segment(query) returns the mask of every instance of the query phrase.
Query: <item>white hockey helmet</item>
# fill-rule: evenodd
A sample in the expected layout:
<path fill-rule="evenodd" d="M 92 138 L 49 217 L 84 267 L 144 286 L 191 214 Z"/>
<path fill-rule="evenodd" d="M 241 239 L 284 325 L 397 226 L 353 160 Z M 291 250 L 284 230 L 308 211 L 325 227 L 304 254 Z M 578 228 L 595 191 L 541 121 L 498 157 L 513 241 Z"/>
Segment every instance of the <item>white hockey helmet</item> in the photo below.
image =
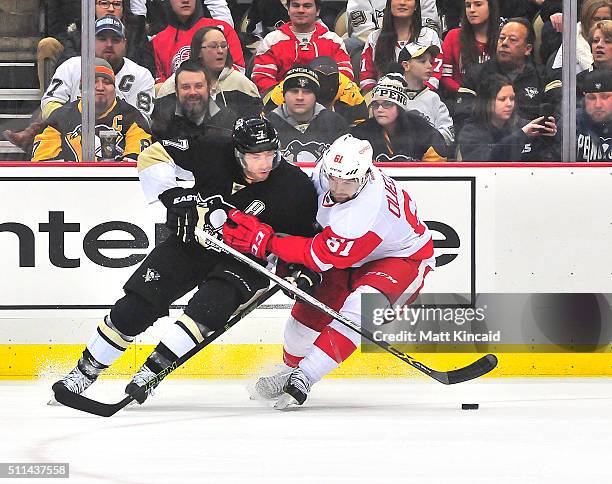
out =
<path fill-rule="evenodd" d="M 328 149 L 324 153 L 322 157 L 321 174 L 328 179 L 332 176 L 344 180 L 354 180 L 357 182 L 355 192 L 351 198 L 354 198 L 363 188 L 367 181 L 369 172 L 373 165 L 372 162 L 373 150 L 371 144 L 367 141 L 356 138 L 349 134 L 337 138 Z"/>

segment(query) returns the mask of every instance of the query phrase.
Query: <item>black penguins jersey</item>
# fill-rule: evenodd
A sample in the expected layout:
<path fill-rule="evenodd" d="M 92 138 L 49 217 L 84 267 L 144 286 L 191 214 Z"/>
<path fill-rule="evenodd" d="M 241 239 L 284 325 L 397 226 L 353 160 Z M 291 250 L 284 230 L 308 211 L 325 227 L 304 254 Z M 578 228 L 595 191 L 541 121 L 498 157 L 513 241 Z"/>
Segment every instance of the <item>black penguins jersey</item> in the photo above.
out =
<path fill-rule="evenodd" d="M 148 203 L 158 201 L 158 196 L 166 190 L 178 186 L 176 179 L 194 180 L 194 188 L 199 194 L 201 211 L 199 225 L 206 221 L 205 212 L 222 203 L 227 204 L 226 209 L 230 206 L 255 215 L 263 222 L 272 226 L 275 231 L 294 235 L 311 236 L 315 234 L 314 225 L 317 209 L 317 195 L 311 180 L 300 168 L 282 160 L 265 181 L 249 184 L 245 181 L 235 156 L 231 138 L 204 135 L 185 139 L 163 140 L 155 143 L 142 152 L 138 159 L 139 177 Z"/>

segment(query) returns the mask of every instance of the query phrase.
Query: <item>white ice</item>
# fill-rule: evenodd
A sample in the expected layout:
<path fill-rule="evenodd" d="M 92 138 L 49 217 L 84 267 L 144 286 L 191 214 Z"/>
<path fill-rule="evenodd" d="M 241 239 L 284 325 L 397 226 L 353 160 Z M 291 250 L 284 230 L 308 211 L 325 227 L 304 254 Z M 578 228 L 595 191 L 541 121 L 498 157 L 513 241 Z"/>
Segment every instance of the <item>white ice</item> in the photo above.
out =
<path fill-rule="evenodd" d="M 432 381 L 393 379 L 370 381 L 328 379 L 316 385 L 305 405 L 283 413 L 248 399 L 244 381 L 164 381 L 155 396 L 142 406 L 129 407 L 108 419 L 85 414 L 69 408 L 45 406 L 50 382 L 0 382 L 0 462 L 70 462 L 70 480 L 49 482 L 137 484 L 154 483 L 409 483 L 612 483 L 612 381 L 608 379 L 488 379 L 447 387 Z M 110 402 L 118 400 L 125 382 L 106 380 L 98 382 L 96 395 Z M 461 403 L 480 403 L 479 411 L 460 410 Z"/>

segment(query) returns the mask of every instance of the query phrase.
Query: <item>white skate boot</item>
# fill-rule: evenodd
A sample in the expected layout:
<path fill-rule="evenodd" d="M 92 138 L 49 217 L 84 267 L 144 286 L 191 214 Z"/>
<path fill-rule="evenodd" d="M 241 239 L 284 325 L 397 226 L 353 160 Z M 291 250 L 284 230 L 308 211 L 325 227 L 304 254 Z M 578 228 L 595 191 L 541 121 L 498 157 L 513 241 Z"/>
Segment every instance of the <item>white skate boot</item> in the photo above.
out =
<path fill-rule="evenodd" d="M 269 376 L 260 377 L 252 388 L 250 388 L 251 400 L 275 400 L 283 394 L 283 389 L 288 379 L 294 368 L 283 364 L 278 366 L 280 367 L 280 371 L 273 375 Z"/>
<path fill-rule="evenodd" d="M 148 388 L 144 393 L 138 392 L 146 383 L 157 375 L 144 364 L 133 377 L 129 384 L 125 387 L 125 393 L 131 396 L 134 396 L 135 400 L 140 404 L 144 403 L 148 396 L 153 395 L 153 390 L 157 385 L 157 383 Z"/>
<path fill-rule="evenodd" d="M 282 410 L 292 405 L 303 405 L 312 386 L 312 383 L 300 368 L 296 368 L 290 375 L 283 389 L 283 393 L 275 404 L 274 408 L 277 409 Z"/>

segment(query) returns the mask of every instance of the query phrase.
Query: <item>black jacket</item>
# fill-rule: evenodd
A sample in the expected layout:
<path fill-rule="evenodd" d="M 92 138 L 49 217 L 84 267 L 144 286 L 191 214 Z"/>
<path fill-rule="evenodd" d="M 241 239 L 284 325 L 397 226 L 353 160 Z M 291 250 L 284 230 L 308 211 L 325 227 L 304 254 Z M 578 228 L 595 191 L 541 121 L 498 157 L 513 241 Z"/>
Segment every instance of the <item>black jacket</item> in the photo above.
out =
<path fill-rule="evenodd" d="M 398 134 L 389 137 L 373 117 L 351 129 L 351 134 L 357 138 L 369 141 L 373 148 L 374 161 L 383 162 L 425 161 L 438 162 L 444 162 L 447 158 L 447 148 L 443 136 L 434 128 L 421 115 L 414 111 L 401 112 L 401 127 Z"/>
<path fill-rule="evenodd" d="M 560 138 L 542 137 L 530 138 L 525 135 L 521 128 L 530 122 L 519 118 L 514 125 L 507 125 L 499 129 L 490 124 L 478 121 L 470 121 L 464 126 L 459 135 L 458 140 L 462 161 L 471 162 L 517 162 L 540 161 L 560 161 Z"/>

